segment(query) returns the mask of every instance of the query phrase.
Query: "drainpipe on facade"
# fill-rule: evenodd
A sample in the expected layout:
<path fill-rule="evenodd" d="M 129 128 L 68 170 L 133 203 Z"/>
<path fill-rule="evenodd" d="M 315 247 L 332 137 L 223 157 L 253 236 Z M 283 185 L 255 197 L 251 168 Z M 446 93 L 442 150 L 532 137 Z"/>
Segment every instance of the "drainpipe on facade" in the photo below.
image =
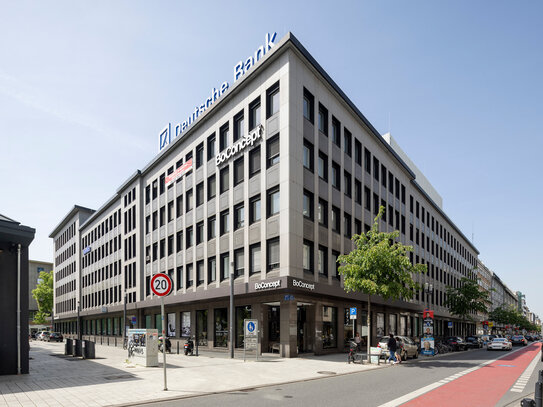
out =
<path fill-rule="evenodd" d="M 20 293 L 20 284 L 21 262 L 21 244 L 18 244 L 17 251 L 17 374 L 20 375 L 21 373 L 21 320 L 20 316 L 21 312 L 21 308 L 20 300 L 21 302 Z"/>

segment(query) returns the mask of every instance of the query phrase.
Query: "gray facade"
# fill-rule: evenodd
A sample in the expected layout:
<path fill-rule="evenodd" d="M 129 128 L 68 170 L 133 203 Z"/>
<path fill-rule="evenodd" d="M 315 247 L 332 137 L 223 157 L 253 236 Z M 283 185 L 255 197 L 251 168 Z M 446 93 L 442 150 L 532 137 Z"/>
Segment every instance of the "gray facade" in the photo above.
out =
<path fill-rule="evenodd" d="M 224 336 L 230 269 L 235 272 L 236 324 L 249 315 L 262 321 L 262 349 L 276 349 L 287 358 L 306 351 L 319 353 L 342 350 L 351 332 L 350 321 L 344 320 L 345 308 L 355 306 L 365 313 L 365 295 L 344 293 L 335 257 L 352 249 L 351 235 L 368 230 L 381 204 L 387 211 L 380 225 L 384 231 L 400 230 L 400 241 L 415 246 L 411 261 L 428 265 L 428 275 L 416 277 L 420 283 L 432 282 L 436 290 L 428 300 L 437 318 L 436 331 L 445 336 L 447 320 L 453 320 L 444 307 L 446 286 L 457 285 L 463 276 L 475 278 L 477 250 L 430 197 L 435 191 L 426 192 L 398 152 L 384 140 L 291 33 L 287 35 L 193 124 L 142 170 L 134 173 L 100 209 L 78 224 L 79 248 L 75 253 L 77 268 L 76 288 L 61 295 L 80 300 L 83 335 L 120 335 L 122 326 L 157 327 L 158 301 L 149 288 L 150 277 L 160 271 L 171 275 L 175 290 L 165 299 L 176 339 L 185 334 L 197 334 L 203 347 L 224 347 L 230 340 Z M 391 302 L 376 298 L 370 340 L 391 332 L 414 336 L 421 332 L 420 314 L 427 300 L 421 291 L 412 300 Z M 64 314 L 55 313 L 62 329 L 72 329 L 77 309 L 71 308 Z M 167 180 L 192 162 L 185 174 L 168 184 Z M 361 317 L 355 330 L 369 335 Z M 128 320 L 122 321 L 123 302 L 127 302 Z M 469 330 L 455 321 L 455 332 Z"/>

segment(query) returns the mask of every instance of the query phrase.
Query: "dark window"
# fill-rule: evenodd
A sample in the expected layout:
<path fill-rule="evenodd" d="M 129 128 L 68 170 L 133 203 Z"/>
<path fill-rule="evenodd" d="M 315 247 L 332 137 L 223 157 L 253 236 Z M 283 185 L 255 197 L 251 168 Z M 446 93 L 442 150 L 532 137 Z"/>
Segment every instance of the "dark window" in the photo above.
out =
<path fill-rule="evenodd" d="M 310 192 L 304 189 L 303 194 L 303 216 L 308 219 L 313 220 L 313 205 L 314 197 L 313 193 Z"/>
<path fill-rule="evenodd" d="M 326 154 L 320 151 L 319 150 L 318 159 L 317 170 L 319 177 L 325 181 L 329 180 L 328 179 L 328 158 Z"/>
<path fill-rule="evenodd" d="M 269 118 L 275 114 L 279 112 L 280 104 L 279 82 L 277 82 L 269 88 L 266 93 L 267 114 L 267 118 Z"/>
<path fill-rule="evenodd" d="M 274 165 L 278 163 L 279 163 L 280 146 L 279 145 L 279 134 L 277 134 L 277 135 L 269 139 L 268 140 L 266 144 L 267 144 L 267 167 L 269 168 Z"/>
<path fill-rule="evenodd" d="M 236 230 L 244 226 L 245 212 L 243 203 L 239 204 L 234 207 L 234 230 Z"/>
<path fill-rule="evenodd" d="M 205 261 L 201 260 L 196 263 L 196 285 L 198 286 L 204 283 L 204 262 Z"/>
<path fill-rule="evenodd" d="M 165 257 L 166 249 L 166 243 L 165 239 L 161 239 L 163 240 L 160 240 L 160 258 L 161 258 Z"/>
<path fill-rule="evenodd" d="M 210 240 L 216 237 L 216 216 L 214 215 L 208 218 L 208 220 L 207 229 L 208 227 L 208 240 Z"/>
<path fill-rule="evenodd" d="M 344 236 L 350 238 L 351 238 L 352 234 L 352 226 L 351 215 L 346 213 L 344 213 Z"/>
<path fill-rule="evenodd" d="M 304 117 L 312 123 L 314 123 L 314 97 L 308 90 L 304 88 L 303 91 L 303 113 Z"/>
<path fill-rule="evenodd" d="M 340 209 L 334 206 L 332 206 L 331 215 L 331 222 L 332 230 L 337 233 L 340 233 Z"/>
<path fill-rule="evenodd" d="M 229 232 L 230 230 L 230 217 L 229 210 L 225 210 L 220 213 L 220 234 L 222 235 Z"/>
<path fill-rule="evenodd" d="M 359 141 L 355 139 L 355 162 L 359 165 L 361 166 L 362 164 L 362 145 Z"/>
<path fill-rule="evenodd" d="M 220 255 L 221 265 L 221 281 L 222 281 L 229 278 L 230 267 L 229 254 L 230 253 L 224 253 Z"/>
<path fill-rule="evenodd" d="M 365 186 L 364 187 L 365 205 L 364 205 L 366 210 L 371 211 L 371 192 L 369 188 Z"/>
<path fill-rule="evenodd" d="M 242 248 L 234 251 L 234 278 L 245 275 L 244 274 L 244 249 Z"/>
<path fill-rule="evenodd" d="M 186 267 L 186 287 L 188 288 L 192 286 L 193 286 L 193 264 L 187 264 Z"/>
<path fill-rule="evenodd" d="M 354 220 L 355 228 L 355 234 L 356 234 L 360 235 L 362 232 L 362 224 L 360 220 L 356 219 Z"/>
<path fill-rule="evenodd" d="M 157 198 L 158 194 L 158 181 L 156 180 L 152 182 L 152 198 L 155 199 Z"/>
<path fill-rule="evenodd" d="M 341 147 L 341 125 L 339 121 L 333 116 L 332 117 L 332 132 L 331 139 L 333 143 L 339 147 Z"/>
<path fill-rule="evenodd" d="M 165 206 L 164 206 L 159 209 L 159 214 L 160 226 L 163 226 L 165 223 Z"/>
<path fill-rule="evenodd" d="M 193 227 L 191 226 L 186 229 L 186 248 L 192 247 L 193 243 L 194 245 Z"/>
<path fill-rule="evenodd" d="M 212 258 L 208 258 L 208 284 L 216 281 L 216 257 L 210 257 Z"/>
<path fill-rule="evenodd" d="M 318 274 L 320 275 L 327 276 L 328 274 L 328 249 L 324 246 L 319 245 L 318 252 L 317 266 Z"/>
<path fill-rule="evenodd" d="M 340 168 L 339 164 L 338 164 L 333 161 L 332 160 L 331 171 L 331 176 L 332 186 L 337 189 L 341 191 L 340 174 Z"/>
<path fill-rule="evenodd" d="M 345 127 L 344 129 L 344 151 L 350 158 L 352 155 L 352 135 Z"/>
<path fill-rule="evenodd" d="M 208 200 L 210 200 L 216 196 L 216 175 L 214 174 L 208 177 L 207 193 L 208 192 L 207 197 L 208 195 Z"/>
<path fill-rule="evenodd" d="M 340 278 L 339 271 L 339 264 L 337 261 L 337 260 L 339 256 L 339 252 L 332 250 L 332 262 L 333 264 L 331 272 L 331 276 L 336 278 L 338 279 Z"/>
<path fill-rule="evenodd" d="M 304 139 L 303 144 L 303 163 L 304 167 L 313 172 L 314 166 L 314 153 L 313 144 L 308 141 Z"/>
<path fill-rule="evenodd" d="M 278 186 L 268 190 L 267 195 L 267 216 L 269 217 L 279 213 L 280 207 L 280 197 L 279 186 Z"/>
<path fill-rule="evenodd" d="M 362 205 L 362 185 L 360 181 L 356 180 L 354 182 L 354 192 L 355 202 L 358 204 Z"/>
<path fill-rule="evenodd" d="M 387 172 L 386 168 L 382 163 L 381 165 L 381 182 L 383 187 L 386 188 L 387 186 Z"/>
<path fill-rule="evenodd" d="M 163 194 L 165 191 L 165 178 L 166 174 L 164 173 L 160 175 L 159 183 L 160 193 L 161 194 Z"/>
<path fill-rule="evenodd" d="M 253 101 L 249 106 L 249 129 L 251 130 L 255 128 L 257 126 L 261 124 L 261 108 L 260 97 L 259 97 Z"/>
<path fill-rule="evenodd" d="M 313 244 L 312 242 L 308 240 L 304 240 L 303 242 L 302 263 L 303 267 L 303 271 L 306 272 L 314 273 L 314 261 L 313 248 Z"/>
<path fill-rule="evenodd" d="M 370 151 L 365 148 L 364 149 L 364 163 L 366 172 L 370 173 L 371 175 L 371 155 Z"/>
<path fill-rule="evenodd" d="M 222 151 L 229 145 L 229 126 L 227 122 L 226 124 L 221 127 L 219 131 L 219 150 Z"/>
<path fill-rule="evenodd" d="M 244 115 L 242 110 L 241 112 L 237 114 L 234 118 L 233 122 L 234 126 L 233 137 L 233 141 L 235 142 L 241 138 L 243 136 L 244 132 Z"/>
<path fill-rule="evenodd" d="M 176 198 L 176 216 L 179 217 L 182 215 L 183 211 L 183 196 L 181 195 Z"/>
<path fill-rule="evenodd" d="M 215 149 L 216 141 L 215 133 L 212 133 L 207 139 L 207 157 L 208 161 L 215 158 L 216 153 Z"/>
<path fill-rule="evenodd" d="M 170 201 L 167 206 L 167 216 L 168 222 L 170 222 L 172 221 L 174 217 L 173 215 L 174 209 L 174 202 L 172 201 Z"/>
<path fill-rule="evenodd" d="M 190 189 L 186 192 L 186 202 L 185 200 L 186 208 L 186 212 L 188 212 L 193 209 L 193 191 L 194 190 Z"/>
<path fill-rule="evenodd" d="M 203 242 L 204 240 L 204 223 L 205 222 L 201 221 L 196 224 L 196 243 L 197 245 Z"/>
<path fill-rule="evenodd" d="M 267 270 L 270 271 L 276 269 L 280 267 L 280 243 L 279 238 L 275 238 L 267 240 Z"/>
<path fill-rule="evenodd" d="M 319 131 L 320 131 L 327 136 L 328 134 L 328 112 L 326 108 L 320 103 L 319 102 L 318 121 L 318 127 Z"/>
<path fill-rule="evenodd" d="M 260 243 L 252 244 L 249 248 L 250 255 L 249 264 L 249 274 L 252 275 L 260 272 L 261 270 L 261 248 Z"/>
<path fill-rule="evenodd" d="M 234 161 L 234 187 L 244 181 L 244 158 L 243 156 Z"/>
<path fill-rule="evenodd" d="M 319 199 L 317 209 L 317 221 L 322 225 L 326 227 L 327 227 L 328 223 L 328 204 L 325 200 L 321 199 Z"/>
<path fill-rule="evenodd" d="M 204 144 L 202 141 L 196 148 L 196 169 L 200 168 L 203 164 L 204 160 Z"/>
<path fill-rule="evenodd" d="M 373 196 L 373 211 L 374 215 L 377 215 L 379 211 L 379 197 L 378 195 L 374 193 Z"/>
<path fill-rule="evenodd" d="M 351 174 L 346 171 L 344 171 L 344 192 L 346 196 L 351 197 L 352 195 L 352 189 Z"/>
<path fill-rule="evenodd" d="M 227 164 L 227 166 L 220 170 L 220 192 L 221 194 L 229 190 L 229 167 Z"/>
<path fill-rule="evenodd" d="M 204 200 L 204 183 L 202 180 L 196 187 L 196 207 L 198 207 L 203 204 Z"/>
<path fill-rule="evenodd" d="M 260 172 L 261 164 L 261 157 L 260 150 L 261 152 L 260 146 L 258 146 L 254 148 L 249 152 L 249 174 L 250 178 L 254 176 L 256 174 Z"/>
<path fill-rule="evenodd" d="M 375 180 L 379 181 L 379 174 L 380 166 L 379 161 L 374 155 L 373 160 L 373 175 L 375 179 Z"/>
<path fill-rule="evenodd" d="M 145 202 L 146 204 L 150 203 L 150 185 L 147 185 L 145 191 Z"/>
<path fill-rule="evenodd" d="M 182 251 L 183 247 L 183 233 L 184 232 L 180 231 L 176 233 L 176 252 L 178 252 Z"/>
<path fill-rule="evenodd" d="M 174 248 L 174 236 L 172 235 L 171 234 L 168 238 L 168 245 L 167 250 L 168 256 L 173 254 Z"/>
<path fill-rule="evenodd" d="M 253 224 L 255 222 L 260 221 L 261 217 L 261 201 L 260 194 L 251 198 L 249 202 L 250 207 L 249 220 L 250 224 Z"/>

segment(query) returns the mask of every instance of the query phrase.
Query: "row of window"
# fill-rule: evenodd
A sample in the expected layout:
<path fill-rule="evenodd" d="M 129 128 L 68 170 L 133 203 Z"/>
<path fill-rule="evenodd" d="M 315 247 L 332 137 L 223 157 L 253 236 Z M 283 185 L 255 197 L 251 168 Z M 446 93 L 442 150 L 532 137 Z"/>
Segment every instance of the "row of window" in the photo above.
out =
<path fill-rule="evenodd" d="M 90 308 L 100 306 L 108 305 L 120 302 L 122 302 L 121 289 L 121 285 L 117 285 L 117 286 L 102 290 L 93 293 L 87 294 L 82 296 L 82 304 L 83 308 Z"/>
<path fill-rule="evenodd" d="M 62 279 L 76 272 L 75 262 L 73 262 L 68 264 L 61 269 L 55 272 L 56 276 L 55 281 L 57 282 Z"/>
<path fill-rule="evenodd" d="M 105 281 L 110 278 L 114 277 L 121 273 L 121 261 L 119 260 L 94 271 L 83 276 L 82 281 L 82 288 L 88 287 L 100 282 Z"/>
<path fill-rule="evenodd" d="M 57 251 L 67 242 L 74 236 L 75 236 L 76 231 L 75 222 L 74 222 L 56 239 L 55 240 L 55 251 Z"/>
<path fill-rule="evenodd" d="M 76 303 L 75 297 L 71 299 L 69 299 L 57 302 L 55 305 L 55 311 L 57 314 L 66 312 L 75 311 Z"/>
<path fill-rule="evenodd" d="M 55 288 L 55 295 L 58 296 L 71 292 L 76 290 L 76 282 L 77 281 L 73 280 Z"/>
<path fill-rule="evenodd" d="M 124 206 L 125 208 L 133 202 L 137 201 L 136 200 L 136 189 L 134 186 L 134 188 L 124 195 Z"/>
<path fill-rule="evenodd" d="M 82 247 L 85 248 L 89 246 L 97 240 L 116 227 L 121 224 L 121 210 L 119 209 L 116 211 L 99 224 L 94 227 L 90 232 L 82 238 Z"/>
<path fill-rule="evenodd" d="M 114 253 L 122 248 L 121 243 L 121 235 L 117 235 L 111 239 L 107 242 L 98 247 L 93 249 L 83 256 L 82 261 L 82 268 L 85 268 L 89 266 Z M 126 252 L 126 246 L 125 249 L 125 258 L 127 257 Z"/>
<path fill-rule="evenodd" d="M 63 252 L 56 256 L 55 261 L 55 266 L 57 267 L 65 261 L 73 256 L 75 253 L 76 244 L 74 243 L 73 243 L 64 250 Z"/>

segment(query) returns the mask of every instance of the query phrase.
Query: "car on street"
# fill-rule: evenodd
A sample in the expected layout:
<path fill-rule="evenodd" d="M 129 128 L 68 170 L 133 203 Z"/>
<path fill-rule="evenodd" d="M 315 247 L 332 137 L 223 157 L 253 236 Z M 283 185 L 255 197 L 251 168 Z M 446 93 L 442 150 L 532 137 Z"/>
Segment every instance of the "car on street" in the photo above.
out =
<path fill-rule="evenodd" d="M 403 361 L 410 357 L 414 358 L 418 358 L 418 347 L 414 340 L 408 337 L 404 336 L 395 336 L 397 344 L 400 349 L 400 356 Z M 389 336 L 382 338 L 377 346 L 381 348 L 382 352 L 381 354 L 385 359 L 389 357 L 388 344 Z"/>
<path fill-rule="evenodd" d="M 510 340 L 513 346 L 514 345 L 520 345 L 525 346 L 529 343 L 523 335 L 513 335 Z"/>
<path fill-rule="evenodd" d="M 445 337 L 444 342 L 445 344 L 452 348 L 453 351 L 457 351 L 466 350 L 467 348 L 466 342 L 461 338 L 456 336 Z"/>
<path fill-rule="evenodd" d="M 481 338 L 477 336 L 467 336 L 465 339 L 466 348 L 471 348 L 478 349 L 483 347 L 483 342 Z"/>
<path fill-rule="evenodd" d="M 36 337 L 37 340 L 43 341 L 47 341 L 50 334 L 50 332 L 48 331 L 41 331 Z"/>
<path fill-rule="evenodd" d="M 63 342 L 63 336 L 61 333 L 57 332 L 51 332 L 47 340 L 49 342 L 55 341 L 56 342 Z"/>
<path fill-rule="evenodd" d="M 494 338 L 487 346 L 487 351 L 494 350 L 511 350 L 512 348 L 512 344 L 505 338 Z"/>

